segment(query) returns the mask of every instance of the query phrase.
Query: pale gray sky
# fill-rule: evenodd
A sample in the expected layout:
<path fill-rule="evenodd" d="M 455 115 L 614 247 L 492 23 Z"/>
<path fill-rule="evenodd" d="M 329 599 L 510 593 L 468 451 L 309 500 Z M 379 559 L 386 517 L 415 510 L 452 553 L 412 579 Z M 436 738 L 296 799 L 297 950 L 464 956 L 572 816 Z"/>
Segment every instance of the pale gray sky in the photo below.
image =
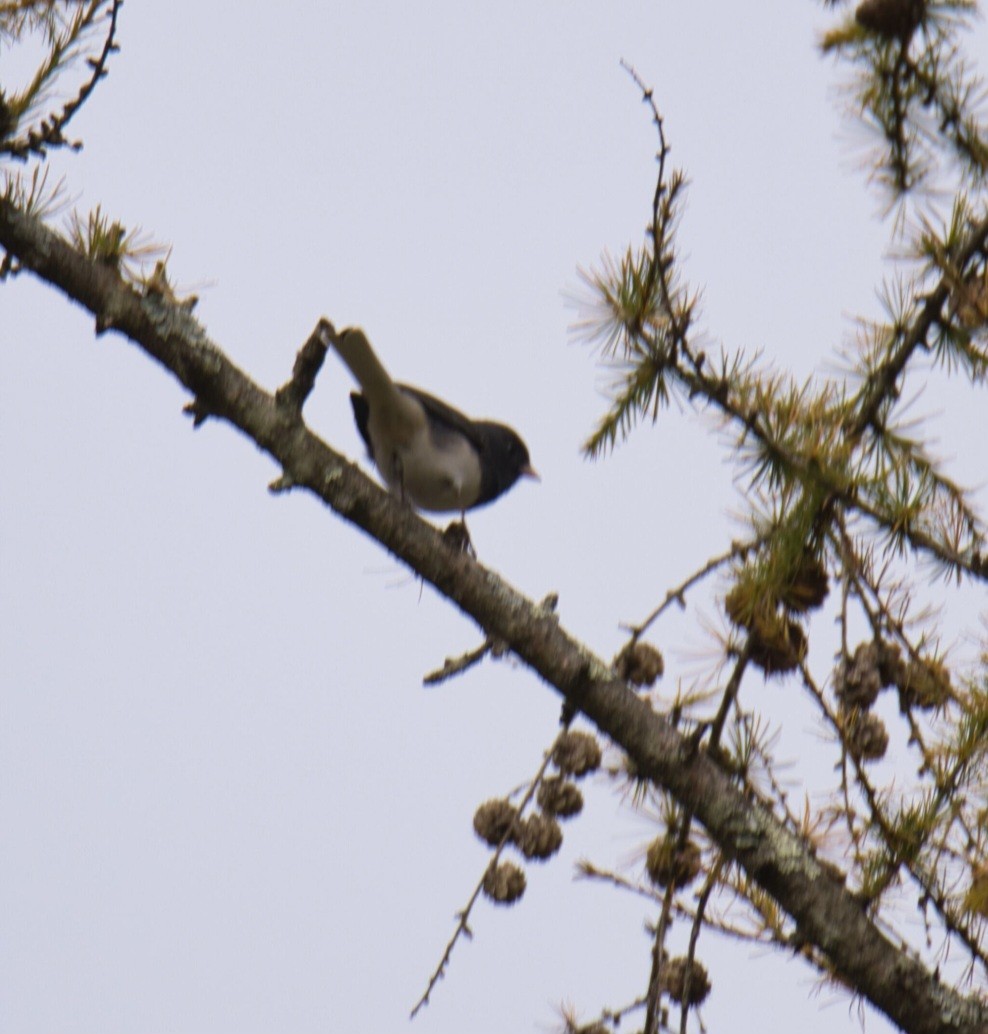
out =
<path fill-rule="evenodd" d="M 534 676 L 509 662 L 489 663 L 441 689 L 423 690 L 421 675 L 478 642 L 477 629 L 357 532 L 304 496 L 269 497 L 273 465 L 227 427 L 210 423 L 193 435 L 175 382 L 113 334 L 94 342 L 89 318 L 26 275 L 0 287 L 0 918 L 0 1031 L 22 1034 L 371 1031 L 480 1032 L 547 1029 L 564 1000 L 588 1017 L 642 993 L 650 963 L 641 902 L 570 879 L 579 856 L 636 872 L 653 827 L 644 817 L 616 818 L 617 798 L 603 782 L 591 788 L 586 814 L 566 826 L 563 853 L 530 873 L 526 898 L 510 912 L 481 905 L 431 1005 L 410 1026 L 407 1019 L 487 858 L 470 829 L 474 807 L 530 777 L 555 730 L 559 702 Z M 835 67 L 813 48 L 825 20 L 818 4 L 656 3 L 203 4 L 126 4 L 110 76 L 77 120 L 85 151 L 52 160 L 80 209 L 96 206 L 172 245 L 171 274 L 202 297 L 197 313 L 216 343 L 265 386 L 281 383 L 318 316 L 362 325 L 395 375 L 521 431 L 544 482 L 522 484 L 470 522 L 482 559 L 531 596 L 559 591 L 562 622 L 606 657 L 621 644 L 620 622 L 640 619 L 677 582 L 735 536 L 733 470 L 710 422 L 673 410 L 602 464 L 585 464 L 577 448 L 604 406 L 592 354 L 568 335 L 578 269 L 642 236 L 654 183 L 655 133 L 621 57 L 654 86 L 673 152 L 692 182 L 681 236 L 712 347 L 756 349 L 802 376 L 827 368 L 857 314 L 874 315 L 888 230 L 855 162 L 860 138 L 838 114 Z M 709 1030 L 857 1029 L 846 997 L 822 993 L 803 963 L 704 937 L 700 951 L 715 985 L 703 1013 Z M 305 415 L 340 450 L 363 456 L 347 399 L 349 375 L 330 357 Z M 654 638 L 669 661 L 668 689 L 712 656 L 711 640 L 691 612 L 662 624 Z M 950 408 L 941 439 L 963 479 L 983 476 L 965 450 L 978 426 L 974 409 Z M 784 683 L 758 701 L 798 743 L 817 734 Z"/>

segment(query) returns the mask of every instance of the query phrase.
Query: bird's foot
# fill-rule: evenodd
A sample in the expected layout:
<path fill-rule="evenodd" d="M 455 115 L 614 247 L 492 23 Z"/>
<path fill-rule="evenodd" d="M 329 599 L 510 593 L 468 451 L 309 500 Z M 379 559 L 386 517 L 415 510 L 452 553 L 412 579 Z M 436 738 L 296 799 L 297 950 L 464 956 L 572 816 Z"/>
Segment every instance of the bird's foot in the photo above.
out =
<path fill-rule="evenodd" d="M 465 552 L 476 560 L 476 553 L 464 518 L 460 520 L 451 522 L 443 532 L 443 537 L 452 548 L 459 552 Z"/>

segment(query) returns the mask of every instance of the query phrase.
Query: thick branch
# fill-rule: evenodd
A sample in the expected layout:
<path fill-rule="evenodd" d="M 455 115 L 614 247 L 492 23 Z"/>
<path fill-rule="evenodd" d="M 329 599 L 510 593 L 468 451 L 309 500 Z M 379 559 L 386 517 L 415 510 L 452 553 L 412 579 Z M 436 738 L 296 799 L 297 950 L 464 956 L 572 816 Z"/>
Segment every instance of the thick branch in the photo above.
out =
<path fill-rule="evenodd" d="M 29 269 L 93 313 L 100 328 L 117 330 L 168 369 L 212 414 L 233 424 L 273 457 L 293 484 L 310 490 L 345 518 L 372 536 L 455 603 L 488 634 L 505 641 L 518 656 L 630 755 L 637 771 L 670 791 L 702 824 L 727 857 L 734 860 L 792 916 L 801 938 L 825 953 L 841 980 L 871 1001 L 904 1030 L 918 1034 L 982 1034 L 988 1026 L 988 1007 L 976 999 L 963 997 L 890 942 L 873 924 L 850 892 L 816 862 L 810 849 L 759 803 L 746 797 L 711 757 L 695 748 L 613 674 L 609 667 L 563 630 L 557 620 L 465 553 L 449 547 L 440 533 L 382 490 L 304 426 L 299 412 L 278 403 L 217 349 L 190 314 L 158 298 L 144 297 L 122 281 L 113 269 L 91 263 L 40 222 L 0 198 L 0 244 Z"/>

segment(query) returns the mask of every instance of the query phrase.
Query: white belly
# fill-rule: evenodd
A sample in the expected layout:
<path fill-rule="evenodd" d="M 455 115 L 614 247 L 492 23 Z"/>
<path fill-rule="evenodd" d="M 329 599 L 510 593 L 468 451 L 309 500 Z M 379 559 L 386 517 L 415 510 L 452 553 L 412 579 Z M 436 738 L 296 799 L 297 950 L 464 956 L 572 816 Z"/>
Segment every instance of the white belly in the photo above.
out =
<path fill-rule="evenodd" d="M 427 426 L 419 426 L 404 445 L 387 452 L 375 446 L 374 460 L 385 481 L 394 493 L 405 498 L 419 509 L 436 512 L 454 512 L 464 510 L 477 499 L 480 491 L 481 475 L 478 455 L 465 438 L 455 433 L 432 434 Z M 371 427 L 372 440 L 378 439 Z"/>

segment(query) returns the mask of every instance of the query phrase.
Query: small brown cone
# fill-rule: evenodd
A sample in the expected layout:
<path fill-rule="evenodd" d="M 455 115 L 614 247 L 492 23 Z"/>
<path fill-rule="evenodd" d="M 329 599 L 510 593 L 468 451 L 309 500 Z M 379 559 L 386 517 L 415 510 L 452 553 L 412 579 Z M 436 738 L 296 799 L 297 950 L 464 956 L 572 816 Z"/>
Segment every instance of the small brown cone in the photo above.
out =
<path fill-rule="evenodd" d="M 577 786 L 563 777 L 545 777 L 539 788 L 537 798 L 538 805 L 545 813 L 563 819 L 571 817 L 580 813 L 583 807 L 583 795 Z"/>
<path fill-rule="evenodd" d="M 784 615 L 773 611 L 756 615 L 749 628 L 748 648 L 751 661 L 767 675 L 784 674 L 797 668 L 806 655 L 807 645 L 805 633 L 797 623 Z"/>
<path fill-rule="evenodd" d="M 528 860 L 546 860 L 558 851 L 562 842 L 562 831 L 557 821 L 549 815 L 535 813 L 520 822 L 516 828 L 513 837 L 514 843 Z"/>
<path fill-rule="evenodd" d="M 602 758 L 601 748 L 595 737 L 585 732 L 570 730 L 560 734 L 553 750 L 552 759 L 559 771 L 575 778 L 579 778 L 599 768 Z"/>
<path fill-rule="evenodd" d="M 919 24 L 924 12 L 925 0 L 862 0 L 855 12 L 855 18 L 861 26 L 885 38 L 908 40 Z"/>
<path fill-rule="evenodd" d="M 613 666 L 618 676 L 636 687 L 649 688 L 664 674 L 664 660 L 661 653 L 654 647 L 647 643 L 636 641 L 626 645 L 614 659 Z"/>
<path fill-rule="evenodd" d="M 804 556 L 793 580 L 781 597 L 781 602 L 792 611 L 802 613 L 819 608 L 823 603 L 829 592 L 829 581 L 826 569 L 821 561 L 811 556 Z"/>
<path fill-rule="evenodd" d="M 835 694 L 841 706 L 846 709 L 856 708 L 867 711 L 875 702 L 882 686 L 882 681 L 879 664 L 880 658 L 879 646 L 873 641 L 857 645 L 852 658 L 844 660 L 839 666 L 835 680 Z"/>
<path fill-rule="evenodd" d="M 750 584 L 746 581 L 740 579 L 727 594 L 724 601 L 725 612 L 734 626 L 747 628 L 750 624 L 758 601 L 752 592 Z"/>
<path fill-rule="evenodd" d="M 854 712 L 849 718 L 845 734 L 845 740 L 848 750 L 852 756 L 861 761 L 870 761 L 882 759 L 887 751 L 889 740 L 888 733 L 883 722 L 878 716 L 871 713 Z"/>
<path fill-rule="evenodd" d="M 494 869 L 489 869 L 484 878 L 482 888 L 485 895 L 495 903 L 509 905 L 515 903 L 523 894 L 526 887 L 526 878 L 523 870 L 511 862 L 501 862 Z"/>
<path fill-rule="evenodd" d="M 517 809 L 505 799 L 491 799 L 480 805 L 475 813 L 473 821 L 474 830 L 481 839 L 491 846 L 498 846 L 517 821 Z"/>
<path fill-rule="evenodd" d="M 903 707 L 915 706 L 922 709 L 933 709 L 946 703 L 951 698 L 951 689 L 950 674 L 940 661 L 914 660 L 905 665 L 898 685 L 900 692 L 900 701 Z"/>
<path fill-rule="evenodd" d="M 711 988 L 709 977 L 704 966 L 694 959 L 691 966 L 687 957 L 676 957 L 662 965 L 661 980 L 662 987 L 673 1001 L 693 1006 L 700 1004 L 706 999 Z"/>
<path fill-rule="evenodd" d="M 646 857 L 646 870 L 651 881 L 662 888 L 671 884 L 677 889 L 686 886 L 694 880 L 700 871 L 701 863 L 701 853 L 699 847 L 690 840 L 680 849 L 676 837 L 669 834 L 654 839 L 648 849 Z"/>

